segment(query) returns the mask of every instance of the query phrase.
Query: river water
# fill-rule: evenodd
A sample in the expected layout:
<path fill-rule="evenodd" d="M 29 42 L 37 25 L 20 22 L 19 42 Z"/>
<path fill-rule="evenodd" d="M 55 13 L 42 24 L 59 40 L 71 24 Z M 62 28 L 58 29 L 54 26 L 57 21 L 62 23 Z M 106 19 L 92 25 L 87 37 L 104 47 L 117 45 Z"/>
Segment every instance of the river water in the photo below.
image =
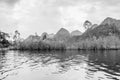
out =
<path fill-rule="evenodd" d="M 0 80 L 120 80 L 120 51 L 111 51 L 113 50 L 107 51 L 76 51 L 72 50 L 74 51 L 1 51 L 0 54 Z"/>

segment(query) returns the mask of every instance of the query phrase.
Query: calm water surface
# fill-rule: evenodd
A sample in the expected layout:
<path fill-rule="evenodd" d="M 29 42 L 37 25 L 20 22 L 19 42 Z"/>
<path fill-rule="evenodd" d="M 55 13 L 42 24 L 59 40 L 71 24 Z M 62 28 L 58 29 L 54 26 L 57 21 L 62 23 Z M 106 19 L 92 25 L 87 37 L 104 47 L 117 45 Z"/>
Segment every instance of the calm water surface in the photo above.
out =
<path fill-rule="evenodd" d="M 120 80 L 120 51 L 53 51 L 49 52 L 45 51 L 40 52 L 36 51 L 4 51 L 0 52 L 0 80 Z"/>

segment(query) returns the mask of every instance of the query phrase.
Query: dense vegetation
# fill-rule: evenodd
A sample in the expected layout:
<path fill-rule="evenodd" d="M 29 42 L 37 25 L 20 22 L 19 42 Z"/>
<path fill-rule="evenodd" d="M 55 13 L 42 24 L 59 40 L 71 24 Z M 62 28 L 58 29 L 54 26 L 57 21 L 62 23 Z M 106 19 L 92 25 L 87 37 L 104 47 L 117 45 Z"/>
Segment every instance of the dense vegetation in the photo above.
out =
<path fill-rule="evenodd" d="M 0 31 L 0 48 L 8 47 L 10 44 L 8 40 L 5 38 L 9 37 L 9 34 L 4 32 L 2 32 Z"/>
<path fill-rule="evenodd" d="M 76 35 L 75 33 L 75 36 L 71 35 L 66 29 L 62 28 L 51 38 L 50 39 L 49 34 L 45 33 L 44 33 L 40 36 L 36 35 L 32 35 L 28 37 L 28 38 L 21 41 L 20 38 L 20 33 L 17 31 L 15 31 L 15 36 L 13 37 L 14 41 L 15 42 L 11 45 L 13 46 L 12 49 L 27 50 L 57 50 L 74 49 L 79 49 L 77 50 L 86 49 L 90 49 L 94 50 L 101 49 L 120 49 L 120 26 L 118 25 L 120 21 L 111 18 L 107 18 L 101 23 L 103 24 L 97 25 L 96 24 L 92 25 L 93 24 L 89 21 L 85 21 L 84 26 L 86 30 L 85 32 L 80 35 Z M 9 43 L 6 39 L 5 35 L 8 35 L 4 33 L 5 34 L 1 33 L 3 34 L 0 34 L 0 48 L 1 46 L 4 47 L 8 45 L 5 45 Z"/>
<path fill-rule="evenodd" d="M 80 42 L 75 42 L 71 44 L 69 44 L 67 48 L 70 49 L 79 49 L 77 50 L 86 49 L 92 49 L 93 50 L 102 49 L 106 50 L 104 49 L 120 49 L 120 40 L 117 36 L 111 35 L 112 36 L 102 37 L 104 38 L 101 37 L 97 38 L 95 37 L 83 40 L 79 41 Z"/>
<path fill-rule="evenodd" d="M 49 41 L 32 41 L 28 42 L 25 41 L 21 42 L 14 47 L 14 49 L 25 50 L 65 50 L 66 48 L 64 43 L 63 42 Z"/>
<path fill-rule="evenodd" d="M 106 25 L 100 25 L 97 27 L 93 29 L 89 29 L 84 33 L 82 34 L 84 35 L 81 35 L 82 40 L 83 39 L 90 38 L 94 36 L 98 38 L 100 37 L 104 37 L 109 36 L 113 34 L 117 36 L 119 36 L 120 34 L 120 32 L 119 29 L 113 24 L 108 25 L 110 24 L 104 24 Z"/>
<path fill-rule="evenodd" d="M 35 40 L 31 40 L 30 42 L 26 42 L 26 41 L 21 42 L 15 46 L 15 49 L 26 50 L 58 50 L 73 49 L 79 49 L 77 50 L 86 49 L 90 49 L 94 50 L 101 49 L 120 49 L 120 40 L 117 36 L 113 35 L 105 37 L 102 38 L 102 37 L 97 38 L 95 37 L 83 40 L 77 41 L 79 42 L 69 43 L 65 42 L 53 41 L 46 41 L 48 40 L 44 41 L 40 41 L 42 40 L 37 41 Z"/>

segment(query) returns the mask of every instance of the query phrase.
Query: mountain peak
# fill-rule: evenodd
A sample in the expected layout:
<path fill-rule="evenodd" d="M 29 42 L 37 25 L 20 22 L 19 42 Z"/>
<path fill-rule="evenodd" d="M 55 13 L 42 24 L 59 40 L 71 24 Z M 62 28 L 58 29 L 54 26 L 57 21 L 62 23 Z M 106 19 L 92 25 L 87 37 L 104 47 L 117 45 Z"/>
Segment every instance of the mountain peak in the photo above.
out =
<path fill-rule="evenodd" d="M 64 33 L 62 34 L 66 33 L 70 33 L 69 32 L 67 29 L 63 28 L 62 28 L 56 33 Z"/>
<path fill-rule="evenodd" d="M 58 40 L 63 40 L 69 37 L 70 35 L 69 31 L 67 29 L 63 28 L 62 28 L 55 34 L 55 38 Z"/>
<path fill-rule="evenodd" d="M 64 28 L 60 28 L 59 32 L 60 31 L 68 31 L 68 30 Z"/>
<path fill-rule="evenodd" d="M 113 20 L 113 18 L 109 17 L 107 17 L 106 20 Z"/>
<path fill-rule="evenodd" d="M 40 36 L 30 35 L 29 37 L 25 39 L 25 41 L 29 42 L 32 41 L 36 41 L 34 40 L 38 41 L 37 40 L 39 41 L 40 40 Z"/>
<path fill-rule="evenodd" d="M 101 24 L 102 25 L 109 24 L 113 24 L 117 22 L 118 20 L 115 19 L 110 17 L 108 17 L 105 19 L 104 20 Z"/>

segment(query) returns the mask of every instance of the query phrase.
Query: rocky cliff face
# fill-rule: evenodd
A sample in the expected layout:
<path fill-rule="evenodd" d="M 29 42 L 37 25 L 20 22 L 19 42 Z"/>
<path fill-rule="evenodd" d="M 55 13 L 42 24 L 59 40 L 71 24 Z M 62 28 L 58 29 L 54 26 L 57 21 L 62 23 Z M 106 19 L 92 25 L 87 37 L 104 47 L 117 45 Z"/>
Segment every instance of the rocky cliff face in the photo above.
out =
<path fill-rule="evenodd" d="M 55 37 L 55 40 L 63 41 L 68 39 L 70 36 L 70 35 L 69 31 L 64 28 L 62 28 L 56 33 L 54 39 Z"/>

